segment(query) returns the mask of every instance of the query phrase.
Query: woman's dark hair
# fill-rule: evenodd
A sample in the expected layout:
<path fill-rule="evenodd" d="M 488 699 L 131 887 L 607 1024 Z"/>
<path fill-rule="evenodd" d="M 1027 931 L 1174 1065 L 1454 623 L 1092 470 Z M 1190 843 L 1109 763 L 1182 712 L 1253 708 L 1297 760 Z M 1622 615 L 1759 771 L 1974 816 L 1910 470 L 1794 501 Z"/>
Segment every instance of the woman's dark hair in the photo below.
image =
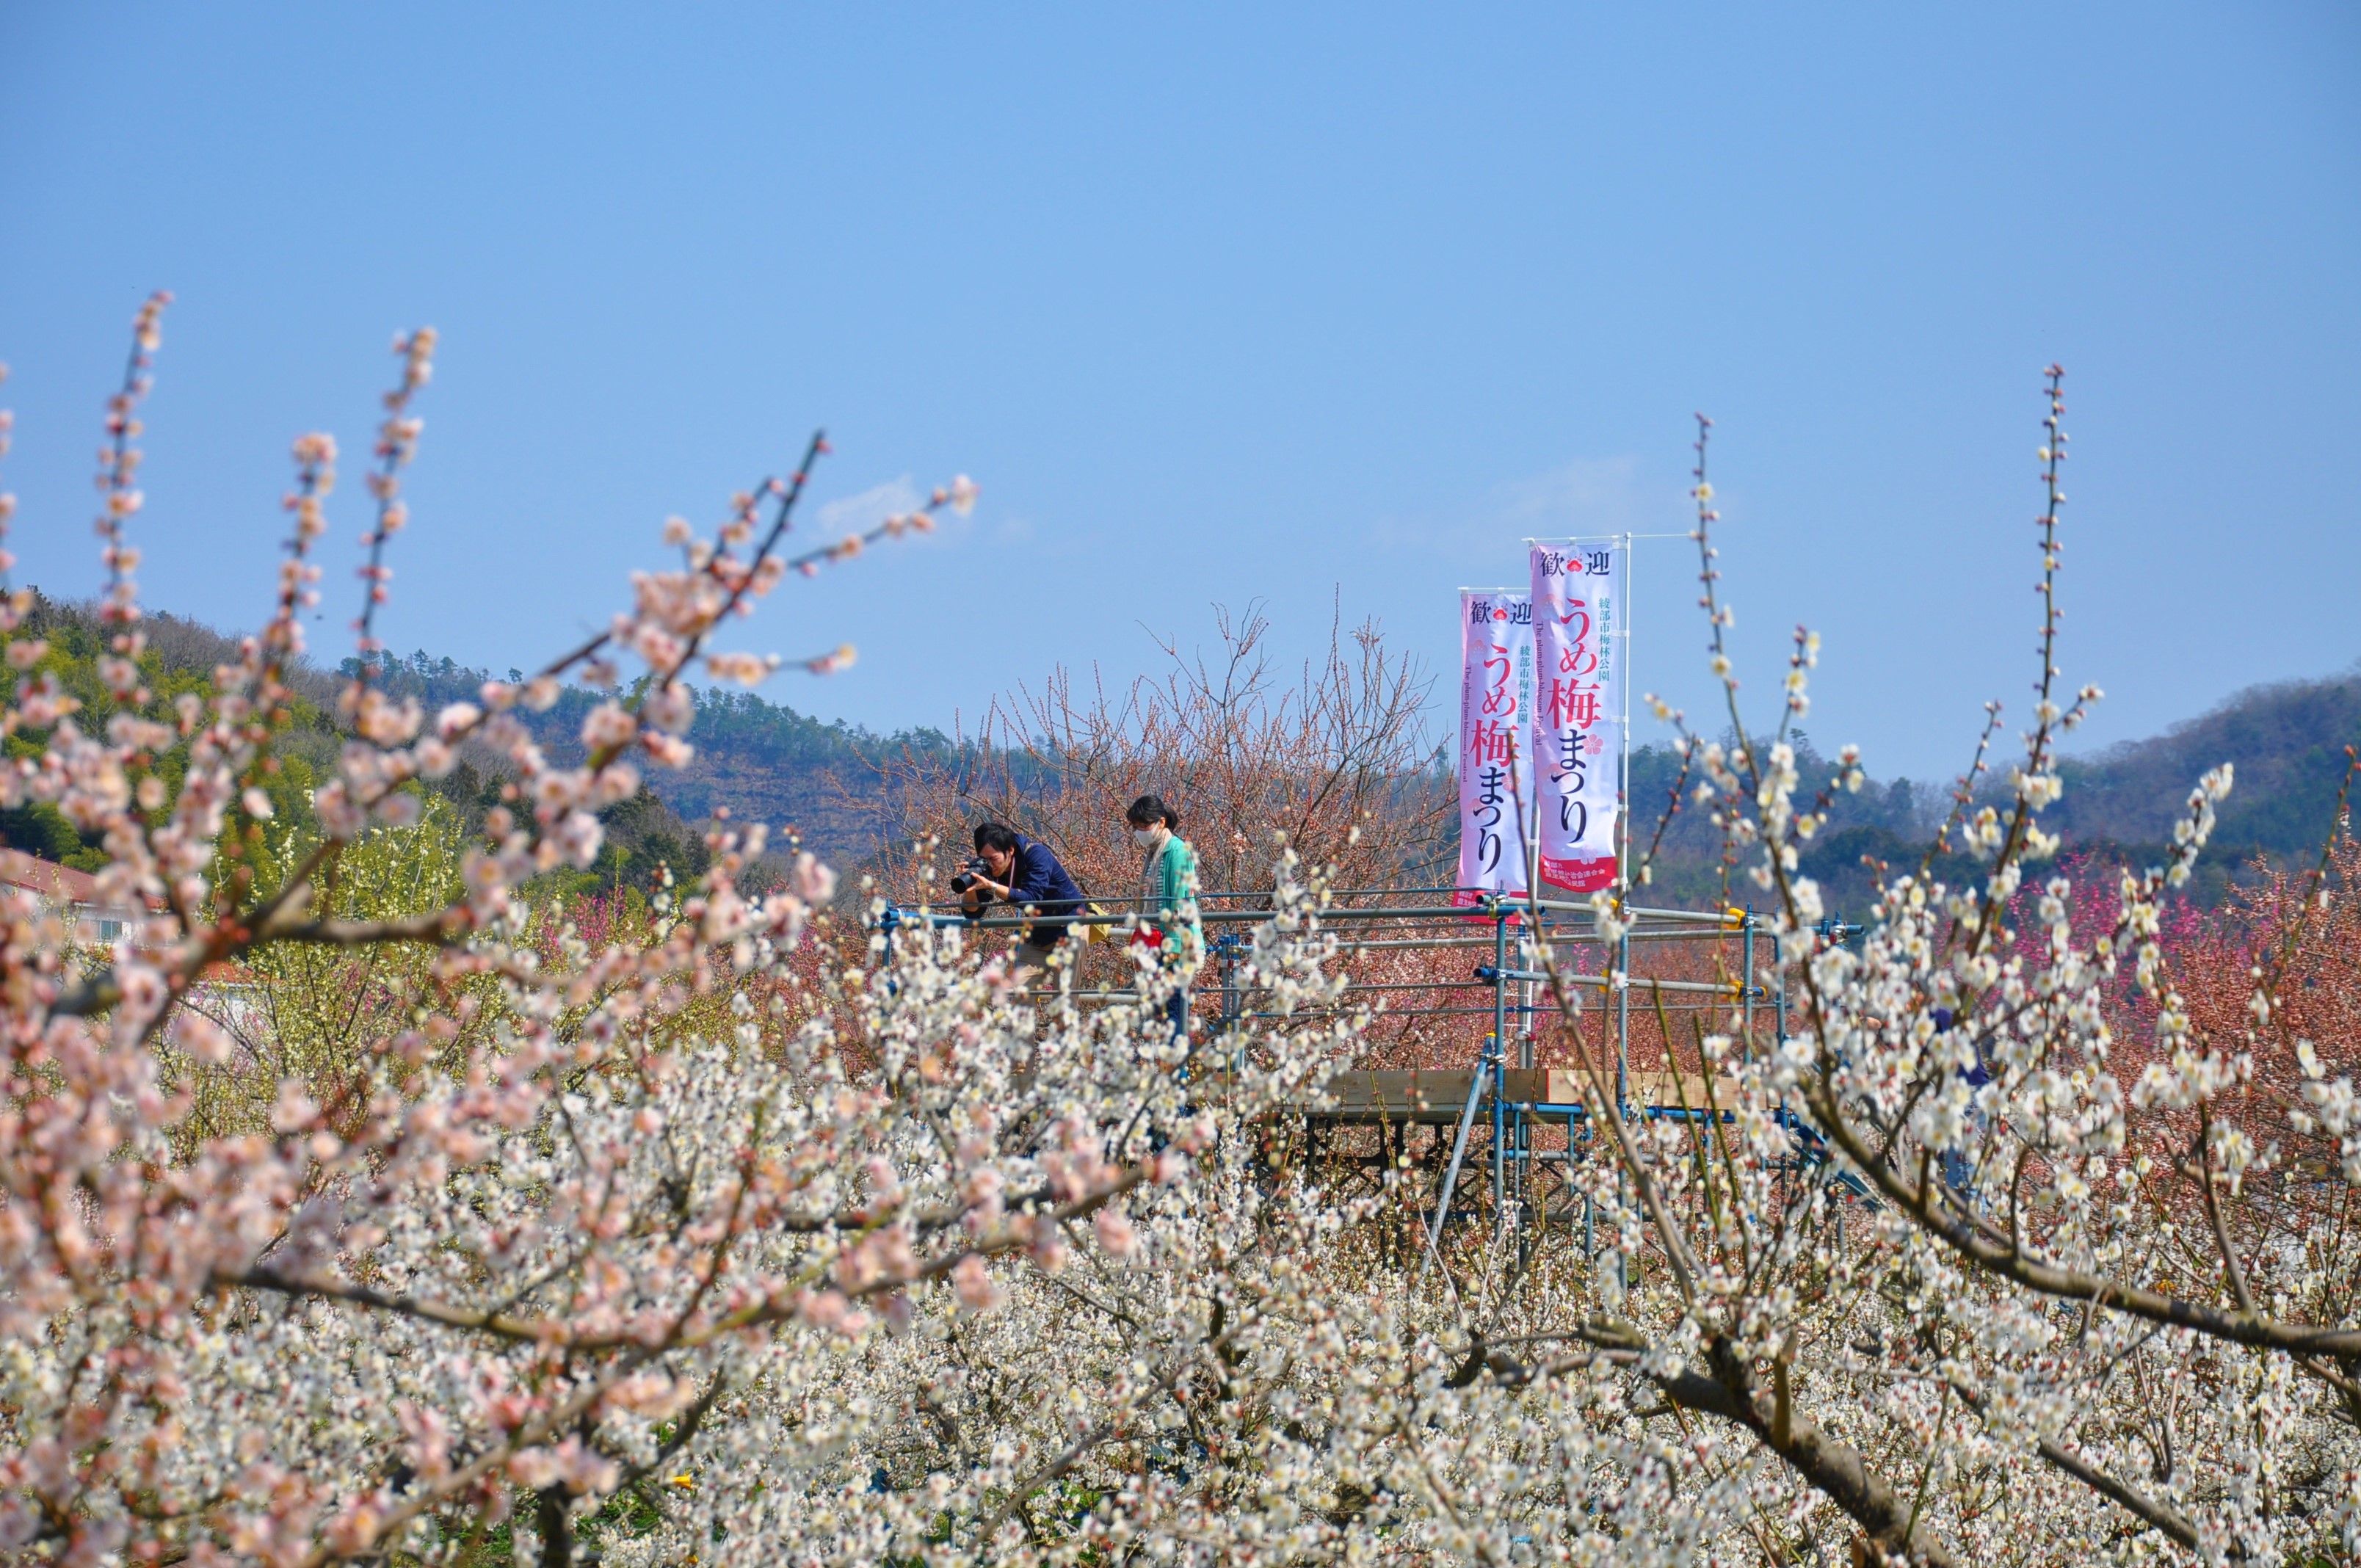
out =
<path fill-rule="evenodd" d="M 1145 827 L 1159 821 L 1170 828 L 1177 830 L 1180 821 L 1179 816 L 1155 794 L 1141 795 L 1126 810 L 1126 820 L 1137 826 Z"/>
<path fill-rule="evenodd" d="M 996 822 L 985 822 L 973 830 L 973 843 L 978 851 L 989 849 L 998 851 L 1014 852 L 1019 846 L 1019 837 L 1014 829 L 1004 824 Z"/>

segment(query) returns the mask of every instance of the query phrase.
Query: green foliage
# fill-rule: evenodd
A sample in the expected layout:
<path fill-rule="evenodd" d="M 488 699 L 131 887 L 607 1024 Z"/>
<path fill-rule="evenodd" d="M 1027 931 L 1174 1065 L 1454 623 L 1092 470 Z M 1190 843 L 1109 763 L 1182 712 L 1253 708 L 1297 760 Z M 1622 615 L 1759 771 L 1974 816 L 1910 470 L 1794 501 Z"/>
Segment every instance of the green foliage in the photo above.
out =
<path fill-rule="evenodd" d="M 87 607 L 61 603 L 37 597 L 20 637 L 38 637 L 49 642 L 49 650 L 34 669 L 48 673 L 90 713 L 105 714 L 116 707 L 99 674 L 98 661 L 107 651 L 108 633 Z M 208 696 L 212 691 L 211 667 L 198 668 L 193 662 L 171 660 L 163 649 L 149 647 L 137 661 L 151 698 L 140 710 L 148 718 L 170 718 L 173 699 L 185 692 Z M 0 670 L 0 690 L 12 701 L 26 677 L 12 667 Z M 225 655 L 235 650 L 226 639 L 219 639 Z"/>
<path fill-rule="evenodd" d="M 96 872 L 107 862 L 104 848 L 85 840 L 57 807 L 46 802 L 33 802 L 25 806 L 0 811 L 0 842 L 42 859 L 80 870 Z"/>
<path fill-rule="evenodd" d="M 280 1082 L 294 1079 L 324 1105 L 365 1103 L 368 1080 L 385 1039 L 411 1023 L 406 1011 L 421 997 L 436 994 L 434 948 L 420 943 L 378 943 L 359 947 L 273 944 L 257 948 L 241 969 L 214 975 L 189 998 L 189 1005 L 224 1029 L 239 1047 L 230 1062 L 215 1069 L 177 1062 L 195 1097 L 194 1110 L 183 1132 L 195 1138 L 262 1129 Z M 430 794 L 413 827 L 375 827 L 331 855 L 316 878 L 311 912 L 314 916 L 358 921 L 393 920 L 442 909 L 464 898 L 462 865 L 468 835 L 451 804 Z M 276 874 L 282 881 L 316 845 L 311 838 L 291 836 L 278 847 Z"/>
<path fill-rule="evenodd" d="M 458 812 L 440 795 L 424 795 L 418 821 L 407 828 L 374 827 L 343 848 L 315 879 L 319 891 L 313 906 L 315 915 L 357 920 L 394 919 L 447 906 L 464 897 L 462 861 L 467 836 Z M 291 839 L 280 852 L 287 870 L 299 855 L 309 851 L 310 844 Z"/>
<path fill-rule="evenodd" d="M 665 870 L 681 883 L 702 873 L 710 863 L 710 854 L 702 836 L 679 819 L 654 792 L 644 784 L 634 796 L 604 808 L 598 814 L 607 835 L 596 867 L 583 870 L 562 868 L 533 877 L 524 887 L 529 896 L 564 904 L 603 891 L 645 894 L 657 887 Z"/>
<path fill-rule="evenodd" d="M 336 677 L 306 668 L 289 673 L 296 696 L 292 722 L 275 740 L 275 767 L 262 784 L 274 807 L 270 818 L 246 828 L 262 840 L 262 865 L 291 865 L 294 847 L 317 842 L 312 792 L 332 770 L 342 740 L 333 717 L 335 691 L 358 666 L 348 659 Z M 654 792 L 643 786 L 638 795 L 601 813 L 609 835 L 609 851 L 595 871 L 550 873 L 529 886 L 530 894 L 563 899 L 604 888 L 650 889 L 667 865 L 677 879 L 702 873 L 709 861 L 702 839 Z M 151 644 L 139 662 L 151 697 L 140 707 L 146 717 L 169 721 L 175 697 L 212 689 L 214 669 L 238 657 L 238 642 L 200 624 L 166 614 L 144 621 Z M 89 607 L 37 598 L 26 627 L 51 645 L 34 671 L 49 673 L 84 706 L 82 719 L 113 711 L 97 668 L 107 637 Z M 79 834 L 53 805 L 37 803 L 0 813 L 0 842 L 77 869 L 96 871 L 107 861 L 103 847 Z M 840 757 L 848 732 L 750 697 L 719 702 L 733 734 L 772 738 L 807 757 Z M 429 711 L 452 702 L 478 699 L 487 674 L 421 652 L 390 662 L 379 679 L 389 693 L 417 697 Z M 463 838 L 478 833 L 489 810 L 503 804 L 504 778 L 464 761 L 444 780 L 421 782 L 412 792 L 442 802 Z M 599 696 L 571 688 L 547 714 L 522 713 L 554 757 L 577 753 L 580 721 Z M 177 746 L 151 762 L 150 768 L 175 795 L 187 768 L 185 746 Z M 10 756 L 38 757 L 47 737 L 18 733 L 5 742 Z M 28 674 L 0 667 L 0 696 L 11 697 Z"/>
<path fill-rule="evenodd" d="M 90 608 L 36 596 L 19 641 L 40 638 L 49 649 L 29 671 L 0 664 L 0 703 L 13 703 L 26 683 L 45 674 L 81 706 L 74 721 L 93 730 L 121 707 L 108 692 L 98 670 L 111 636 Z M 152 616 L 142 624 L 149 644 L 137 662 L 148 697 L 136 707 L 142 718 L 173 722 L 176 700 L 185 696 L 208 696 L 214 688 L 214 670 L 239 654 L 236 641 L 197 623 L 166 614 Z M 320 765 L 335 753 L 334 727 L 319 690 L 305 696 L 299 686 L 287 729 L 279 738 L 278 766 L 263 783 L 274 813 L 258 830 L 275 848 L 312 830 L 311 797 Z M 0 843 L 79 870 L 96 871 L 108 857 L 96 840 L 85 838 L 50 804 L 34 803 L 0 813 Z M 136 771 L 160 779 L 168 799 L 176 795 L 188 766 L 185 743 L 177 743 Z M 7 756 L 39 757 L 48 743 L 44 734 L 20 732 L 6 738 Z"/>
<path fill-rule="evenodd" d="M 685 881 L 706 872 L 711 858 L 702 837 L 686 828 L 644 784 L 634 796 L 607 808 L 598 814 L 609 833 L 598 876 L 606 886 L 644 890 L 655 884 L 663 870 L 668 867 L 677 880 Z"/>

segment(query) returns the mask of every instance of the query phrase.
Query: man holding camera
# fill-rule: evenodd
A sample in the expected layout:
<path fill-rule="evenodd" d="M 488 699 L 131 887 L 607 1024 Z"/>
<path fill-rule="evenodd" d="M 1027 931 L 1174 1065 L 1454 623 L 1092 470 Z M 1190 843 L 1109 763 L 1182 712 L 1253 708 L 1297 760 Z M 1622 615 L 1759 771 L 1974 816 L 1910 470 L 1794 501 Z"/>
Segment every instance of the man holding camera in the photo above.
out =
<path fill-rule="evenodd" d="M 974 829 L 975 854 L 950 881 L 951 889 L 961 894 L 963 911 L 973 916 L 995 901 L 1014 905 L 1032 917 L 1016 950 L 1013 968 L 1016 973 L 1046 967 L 1056 946 L 1070 934 L 1070 917 L 1082 912 L 1085 895 L 1053 853 L 1046 847 L 997 822 L 987 822 Z"/>

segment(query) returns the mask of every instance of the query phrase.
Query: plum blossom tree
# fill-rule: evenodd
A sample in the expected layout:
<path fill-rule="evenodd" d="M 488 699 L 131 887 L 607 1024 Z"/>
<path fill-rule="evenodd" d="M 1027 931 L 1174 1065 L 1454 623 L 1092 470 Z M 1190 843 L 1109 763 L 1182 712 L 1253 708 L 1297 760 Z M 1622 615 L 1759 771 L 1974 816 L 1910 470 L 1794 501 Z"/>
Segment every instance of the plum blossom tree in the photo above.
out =
<path fill-rule="evenodd" d="M 1609 1113 L 1602 1058 L 1572 991 L 1558 988 L 1609 1157 L 1586 1170 L 1591 1196 L 1618 1229 L 1602 1314 L 1564 1331 L 1586 1355 L 1632 1355 L 1673 1411 L 1711 1417 L 1798 1484 L 1783 1521 L 1760 1521 L 1775 1559 L 1814 1512 L 1845 1516 L 1862 1555 L 1913 1562 L 2098 1559 L 2183 1552 L 2209 1561 L 2283 1561 L 2361 1549 L 2361 1324 L 2356 1324 L 2352 1087 L 2296 1027 L 2283 988 L 2335 898 L 2333 853 L 2297 888 L 2281 877 L 2265 894 L 2279 938 L 2230 970 L 2180 975 L 2158 941 L 2163 894 L 2185 881 L 2232 782 L 2225 767 L 2198 782 L 2166 866 L 2115 875 L 2107 916 L 2078 939 L 2070 881 L 2052 876 L 2025 908 L 2029 870 L 2059 850 L 2039 816 L 2059 795 L 2056 747 L 2100 694 L 2059 695 L 2057 583 L 2064 404 L 2055 367 L 2040 451 L 2048 502 L 2037 521 L 2043 610 L 2034 719 L 2004 803 L 1975 809 L 1969 787 L 1939 841 L 1963 840 L 1990 864 L 1981 885 L 1948 888 L 1919 872 L 1893 877 L 1860 951 L 1819 938 L 1820 896 L 1796 863 L 1839 791 L 1861 784 L 1852 751 L 1816 796 L 1802 796 L 1787 729 L 1806 713 L 1817 639 L 1798 631 L 1781 724 L 1768 737 L 1747 730 L 1726 652 L 1701 419 L 1696 489 L 1702 589 L 1734 740 L 1683 740 L 1703 775 L 1696 793 L 1773 905 L 1800 1019 L 1784 1041 L 1697 1033 L 1704 1072 L 1723 1079 L 1735 1111 L 1698 1121 L 1622 1121 Z M 2188 992 L 2239 988 L 2242 1005 L 2192 1016 Z M 1868 1211 L 1842 1227 L 1847 1190 L 1867 1197 Z M 1616 930 L 1620 912 L 1602 901 L 1598 928 Z M 1515 1363 L 1492 1374 L 1511 1381 L 1537 1374 Z"/>

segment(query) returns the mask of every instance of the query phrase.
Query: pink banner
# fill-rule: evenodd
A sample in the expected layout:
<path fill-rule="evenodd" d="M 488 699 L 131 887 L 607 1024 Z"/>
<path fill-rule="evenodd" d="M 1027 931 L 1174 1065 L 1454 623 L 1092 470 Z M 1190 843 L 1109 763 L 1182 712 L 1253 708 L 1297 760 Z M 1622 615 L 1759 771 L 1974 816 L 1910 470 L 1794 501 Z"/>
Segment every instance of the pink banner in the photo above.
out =
<path fill-rule="evenodd" d="M 1626 548 L 1616 540 L 1532 542 L 1530 554 L 1536 679 L 1535 701 L 1530 706 L 1541 883 L 1584 894 L 1616 886 L 1620 765 L 1625 728 L 1622 630 Z"/>
<path fill-rule="evenodd" d="M 1526 832 L 1520 828 L 1532 819 L 1531 771 L 1527 763 L 1529 718 L 1535 677 L 1531 598 L 1521 591 L 1462 589 L 1463 676 L 1461 721 L 1456 767 L 1459 792 L 1460 852 L 1455 905 L 1477 905 L 1485 894 L 1520 896 L 1526 891 Z"/>

